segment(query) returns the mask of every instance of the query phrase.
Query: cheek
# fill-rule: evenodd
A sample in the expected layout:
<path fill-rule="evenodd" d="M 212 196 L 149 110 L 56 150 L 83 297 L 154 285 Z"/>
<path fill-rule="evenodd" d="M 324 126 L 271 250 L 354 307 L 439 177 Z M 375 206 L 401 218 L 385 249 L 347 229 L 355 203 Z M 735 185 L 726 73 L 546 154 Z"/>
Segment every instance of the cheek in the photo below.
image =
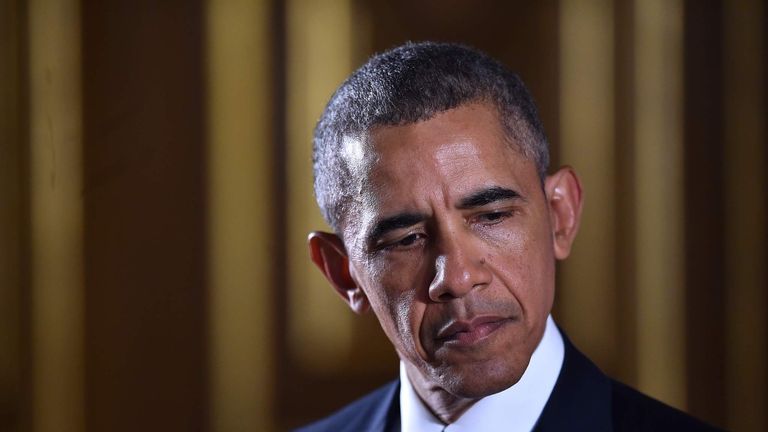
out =
<path fill-rule="evenodd" d="M 554 297 L 555 271 L 555 261 L 553 253 L 551 240 L 548 232 L 544 230 L 535 238 L 531 238 L 529 243 L 526 246 L 529 259 L 527 273 L 529 292 L 529 301 L 527 306 L 532 309 L 536 309 L 535 313 L 543 319 L 550 313 Z"/>
<path fill-rule="evenodd" d="M 371 268 L 368 274 L 373 277 L 366 279 L 365 290 L 373 310 L 382 328 L 401 356 L 412 358 L 423 351 L 418 337 L 421 324 L 424 314 L 425 306 L 420 293 L 426 289 L 420 281 L 421 272 L 412 269 L 414 261 L 412 259 L 409 266 L 380 265 L 375 269 Z"/>
<path fill-rule="evenodd" d="M 554 258 L 551 248 L 551 242 L 546 227 L 536 226 L 529 229 L 514 230 L 508 233 L 504 241 L 499 247 L 495 247 L 493 255 L 488 257 L 493 264 L 501 278 L 505 281 L 504 285 L 518 301 L 522 307 L 526 315 L 530 316 L 548 314 L 554 298 Z"/>

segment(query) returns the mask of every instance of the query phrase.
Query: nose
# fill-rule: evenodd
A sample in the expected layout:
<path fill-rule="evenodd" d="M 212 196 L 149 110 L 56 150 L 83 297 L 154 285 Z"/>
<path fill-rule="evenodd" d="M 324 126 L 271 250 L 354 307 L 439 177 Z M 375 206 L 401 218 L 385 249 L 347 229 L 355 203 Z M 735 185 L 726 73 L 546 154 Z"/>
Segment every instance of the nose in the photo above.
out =
<path fill-rule="evenodd" d="M 487 285 L 491 282 L 492 274 L 485 261 L 479 249 L 472 244 L 473 239 L 452 235 L 441 242 L 441 247 L 435 259 L 435 276 L 429 287 L 429 298 L 435 302 L 445 302 L 465 296 L 475 288 Z"/>

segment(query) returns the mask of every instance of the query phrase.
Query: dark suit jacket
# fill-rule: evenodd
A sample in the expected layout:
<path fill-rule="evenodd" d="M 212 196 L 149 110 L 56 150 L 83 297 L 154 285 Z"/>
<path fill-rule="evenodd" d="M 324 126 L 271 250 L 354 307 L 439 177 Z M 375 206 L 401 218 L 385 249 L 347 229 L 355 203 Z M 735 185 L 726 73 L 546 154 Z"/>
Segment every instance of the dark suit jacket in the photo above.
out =
<path fill-rule="evenodd" d="M 712 431 L 717 430 L 680 411 L 668 406 L 608 377 L 572 345 L 570 341 L 563 335 L 565 347 L 564 363 L 553 391 L 535 427 L 534 431 L 587 431 L 591 432 L 610 431 Z M 399 383 L 397 379 L 347 406 L 329 417 L 300 429 L 299 432 L 359 432 L 364 431 L 395 432 L 400 430 Z"/>

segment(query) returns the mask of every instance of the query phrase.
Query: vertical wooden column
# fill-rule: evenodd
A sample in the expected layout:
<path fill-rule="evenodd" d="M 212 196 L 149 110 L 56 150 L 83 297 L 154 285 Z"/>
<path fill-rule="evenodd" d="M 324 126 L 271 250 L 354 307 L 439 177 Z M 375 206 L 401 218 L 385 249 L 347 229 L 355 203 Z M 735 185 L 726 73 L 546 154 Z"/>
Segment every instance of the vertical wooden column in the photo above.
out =
<path fill-rule="evenodd" d="M 287 160 L 288 198 L 287 249 L 288 255 L 289 349 L 297 364 L 308 370 L 334 371 L 349 352 L 353 334 L 352 314 L 339 298 L 332 293 L 329 285 L 309 260 L 306 245 L 307 234 L 312 230 L 327 228 L 313 199 L 311 148 L 313 128 L 332 93 L 352 70 L 352 5 L 350 0 L 290 0 L 287 5 L 287 66 L 288 70 L 287 93 Z"/>
<path fill-rule="evenodd" d="M 687 408 L 689 412 L 714 424 L 724 425 L 726 404 L 724 399 L 725 387 L 724 354 L 725 348 L 725 294 L 728 288 L 725 282 L 724 209 L 724 144 L 723 32 L 722 1 L 684 1 L 685 12 L 683 41 L 684 51 L 684 155 L 685 255 L 684 261 L 686 290 L 686 350 Z"/>
<path fill-rule="evenodd" d="M 637 326 L 638 384 L 640 389 L 672 405 L 685 408 L 685 325 L 683 256 L 682 143 L 681 64 L 682 6 L 680 1 L 644 0 L 634 2 L 635 32 L 634 40 L 635 64 L 635 176 L 637 236 L 636 254 L 637 262 Z"/>
<path fill-rule="evenodd" d="M 615 250 L 617 254 L 615 271 L 617 292 L 617 319 L 618 343 L 616 347 L 620 362 L 614 376 L 623 382 L 636 386 L 637 380 L 637 329 L 636 276 L 636 244 L 638 240 L 636 231 L 635 180 L 635 115 L 634 90 L 636 67 L 635 69 L 634 40 L 635 34 L 634 3 L 629 1 L 614 2 L 614 59 L 615 65 L 614 96 L 615 166 L 616 174 L 615 179 L 616 227 Z"/>
<path fill-rule="evenodd" d="M 25 394 L 22 377 L 25 360 L 23 336 L 25 332 L 22 322 L 26 320 L 25 283 L 25 247 L 27 230 L 26 193 L 26 144 L 24 126 L 23 99 L 26 95 L 24 91 L 23 66 L 24 15 L 22 3 L 17 0 L 1 0 L 0 5 L 0 354 L 0 423 L 11 432 L 23 431 L 23 402 Z"/>
<path fill-rule="evenodd" d="M 32 407 L 33 431 L 65 431 L 79 432 L 84 430 L 83 311 L 83 196 L 82 163 L 81 57 L 80 10 L 78 0 L 34 0 L 29 3 L 30 168 L 31 281 Z"/>
<path fill-rule="evenodd" d="M 209 244 L 210 352 L 211 384 L 211 431 L 271 431 L 275 426 L 274 338 L 276 334 L 274 303 L 274 288 L 272 273 L 277 260 L 271 248 L 275 241 L 282 241 L 274 229 L 272 187 L 273 169 L 270 59 L 272 42 L 269 30 L 270 2 L 263 0 L 210 0 L 207 5 L 208 99 Z"/>
<path fill-rule="evenodd" d="M 725 190 L 726 306 L 726 363 L 727 427 L 732 430 L 759 431 L 768 429 L 768 391 L 766 385 L 768 378 L 768 321 L 766 285 L 766 196 L 768 192 L 766 185 L 766 104 L 764 59 L 766 54 L 765 37 L 765 3 L 757 0 L 724 1 L 725 71 Z"/>
<path fill-rule="evenodd" d="M 561 322 L 578 345 L 603 367 L 612 372 L 619 367 L 616 347 L 618 343 L 616 269 L 615 214 L 615 170 L 614 117 L 613 6 L 611 0 L 570 1 L 560 3 L 560 163 L 573 166 L 583 181 L 586 201 L 581 228 L 571 257 L 562 264 L 560 275 L 560 289 L 557 294 Z"/>
<path fill-rule="evenodd" d="M 130 1 L 105 0 L 83 3 L 83 47 L 84 187 L 78 190 L 85 195 L 86 315 L 86 348 L 87 430 L 112 432 L 149 430 L 186 431 L 205 429 L 208 424 L 208 380 L 207 209 L 206 139 L 204 37 L 204 8 L 202 0 Z"/>

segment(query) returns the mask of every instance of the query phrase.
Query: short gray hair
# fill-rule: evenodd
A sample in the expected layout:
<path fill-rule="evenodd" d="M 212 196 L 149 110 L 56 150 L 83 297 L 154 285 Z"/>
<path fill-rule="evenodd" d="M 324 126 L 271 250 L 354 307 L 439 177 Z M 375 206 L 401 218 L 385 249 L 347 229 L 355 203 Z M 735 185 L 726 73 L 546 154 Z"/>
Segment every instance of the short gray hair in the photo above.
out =
<path fill-rule="evenodd" d="M 352 197 L 352 175 L 341 150 L 344 137 L 363 135 L 378 126 L 393 126 L 410 124 L 429 119 L 437 114 L 471 102 L 489 102 L 495 106 L 510 141 L 518 144 L 518 150 L 535 162 L 540 178 L 545 178 L 549 163 L 548 143 L 532 97 L 520 78 L 497 61 L 482 52 L 462 45 L 445 43 L 421 42 L 407 44 L 373 56 L 341 85 L 331 98 L 315 128 L 313 151 L 314 191 L 318 204 L 327 223 L 339 234 Z"/>

